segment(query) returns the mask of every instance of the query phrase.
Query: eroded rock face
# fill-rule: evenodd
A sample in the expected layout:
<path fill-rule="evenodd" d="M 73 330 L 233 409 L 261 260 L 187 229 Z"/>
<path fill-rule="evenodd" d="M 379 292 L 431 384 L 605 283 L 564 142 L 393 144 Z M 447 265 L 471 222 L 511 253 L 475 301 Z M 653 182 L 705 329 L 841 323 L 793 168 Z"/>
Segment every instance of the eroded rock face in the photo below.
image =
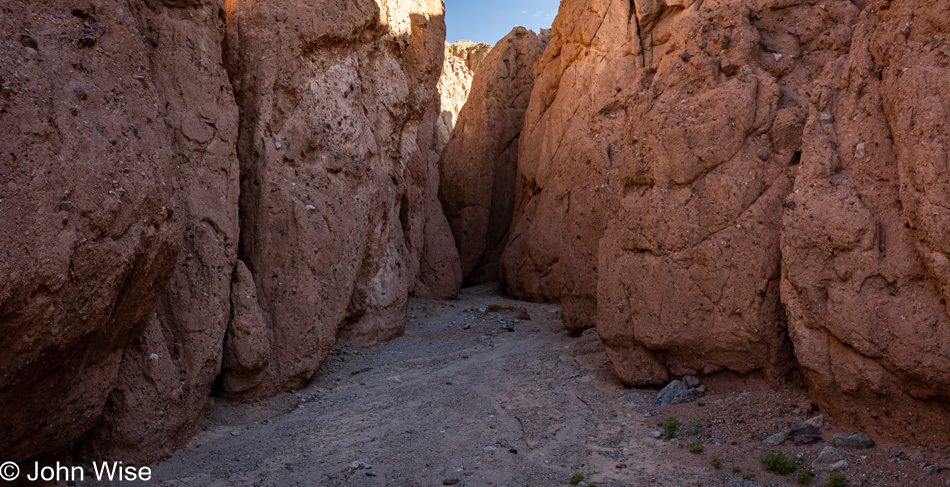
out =
<path fill-rule="evenodd" d="M 132 8 L 103 3 L 48 2 L 25 9 L 13 4 L 0 13 L 10 49 L 0 62 L 2 144 L 8 155 L 0 169 L 0 247 L 0 323 L 0 399 L 8 410 L 0 422 L 0 454 L 13 461 L 74 452 L 81 458 L 118 458 L 141 465 L 178 447 L 203 425 L 203 409 L 220 374 L 221 395 L 251 401 L 301 384 L 314 373 L 339 333 L 360 346 L 389 338 L 403 330 L 407 297 L 452 298 L 462 282 L 457 255 L 437 198 L 438 176 L 434 136 L 439 104 L 436 86 L 443 60 L 444 34 L 441 2 L 353 0 L 327 8 L 282 1 L 258 5 L 217 0 L 147 1 Z"/>
<path fill-rule="evenodd" d="M 436 125 L 435 150 L 440 157 L 458 120 L 459 113 L 467 100 L 471 89 L 473 74 L 466 66 L 464 61 L 449 52 L 449 44 L 446 44 L 445 58 L 441 77 L 437 86 L 441 97 L 441 104 L 440 116 Z"/>
<path fill-rule="evenodd" d="M 155 0 L 139 11 L 140 24 L 145 26 L 151 81 L 163 102 L 158 120 L 162 120 L 175 152 L 174 162 L 179 175 L 178 193 L 183 199 L 178 216 L 185 226 L 179 236 L 180 251 L 174 272 L 144 333 L 125 350 L 117 382 L 97 427 L 87 436 L 81 451 L 89 459 L 121 458 L 126 462 L 147 462 L 155 453 L 173 450 L 183 445 L 203 426 L 204 409 L 221 366 L 222 344 L 230 316 L 231 277 L 237 255 L 238 225 L 239 170 L 236 152 L 238 112 L 221 57 L 221 46 L 224 36 L 224 1 L 196 0 L 175 6 Z"/>
<path fill-rule="evenodd" d="M 950 19 L 946 15 L 921 17 L 920 11 L 947 12 L 950 2 L 903 1 L 869 5 L 861 14 L 849 55 L 830 65 L 815 87 L 805 134 L 801 168 L 784 212 L 782 294 L 788 314 L 790 335 L 806 382 L 823 410 L 844 424 L 877 436 L 904 441 L 945 443 L 950 426 L 948 387 L 950 383 L 950 321 L 947 302 L 950 280 L 950 183 L 947 160 L 950 120 L 950 82 L 945 75 L 950 57 Z"/>
<path fill-rule="evenodd" d="M 5 407 L 0 422 L 0 455 L 14 461 L 67 452 L 98 420 L 119 373 L 126 344 L 142 334 L 159 293 L 173 270 L 181 235 L 180 209 L 176 198 L 173 144 L 167 133 L 150 69 L 149 54 L 142 42 L 128 43 L 130 37 L 138 38 L 135 14 L 109 4 L 93 10 L 88 3 L 41 2 L 25 6 L 18 2 L 5 2 L 0 12 L 4 42 L 0 65 L 0 145 L 4 149 L 0 164 L 0 364 L 0 403 Z"/>
<path fill-rule="evenodd" d="M 534 66 L 543 52 L 544 44 L 535 33 L 517 26 L 494 47 L 475 75 L 471 92 L 440 161 L 441 182 L 440 195 L 459 252 L 463 277 L 472 282 L 478 283 L 497 279 L 499 260 L 506 239 L 514 204 L 515 177 L 518 157 L 518 142 L 534 81 Z"/>
<path fill-rule="evenodd" d="M 538 76 L 521 141 L 517 203 L 510 241 L 502 260 L 507 289 L 517 296 L 538 300 L 561 300 L 566 324 L 573 332 L 596 324 L 618 375 L 629 384 L 661 384 L 672 376 L 703 375 L 715 386 L 715 376 L 743 375 L 749 380 L 782 384 L 793 365 L 779 294 L 781 203 L 791 188 L 812 78 L 847 47 L 858 10 L 848 1 L 828 2 L 823 6 L 728 0 L 671 6 L 649 3 L 572 2 L 563 4 L 553 29 L 553 39 L 538 67 Z"/>
<path fill-rule="evenodd" d="M 433 137 L 439 102 L 436 86 L 442 69 L 444 33 L 441 1 L 376 2 L 355 0 L 320 8 L 289 1 L 236 5 L 229 18 L 227 59 L 243 119 L 237 148 L 241 164 L 241 257 L 256 285 L 256 304 L 242 297 L 247 313 L 260 314 L 266 322 L 270 356 L 260 362 L 266 373 L 249 370 L 243 357 L 229 357 L 228 351 L 249 348 L 238 342 L 226 347 L 225 363 L 242 363 L 239 369 L 224 368 L 224 384 L 243 381 L 239 398 L 250 400 L 304 384 L 319 367 L 339 333 L 358 346 L 372 345 L 402 333 L 409 293 L 428 296 L 453 296 L 461 282 L 456 254 L 436 198 L 438 183 Z M 228 336 L 237 340 L 246 335 L 237 320 Z M 359 39 L 358 43 L 340 45 L 337 39 Z M 248 376 L 260 378 L 259 385 L 245 382 Z"/>
<path fill-rule="evenodd" d="M 492 49 L 492 45 L 487 43 L 475 42 L 467 40 L 460 40 L 447 45 L 447 51 L 452 55 L 464 61 L 465 65 L 470 71 L 475 72 L 480 63 L 486 58 Z"/>

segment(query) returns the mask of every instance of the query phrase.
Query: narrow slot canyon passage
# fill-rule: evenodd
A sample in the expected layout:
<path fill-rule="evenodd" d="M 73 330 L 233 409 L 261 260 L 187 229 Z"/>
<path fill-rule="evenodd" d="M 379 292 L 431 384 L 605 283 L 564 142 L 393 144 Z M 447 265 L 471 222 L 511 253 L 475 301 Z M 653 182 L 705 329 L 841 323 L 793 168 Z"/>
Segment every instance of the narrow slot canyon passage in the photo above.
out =
<path fill-rule="evenodd" d="M 485 4 L 455 0 L 53 0 L 0 2 L 0 232 L 0 484 L 192 487 L 367 486 L 563 487 L 702 486 L 950 486 L 950 76 L 950 0 L 494 0 Z M 92 471 L 109 460 L 148 470 L 150 479 L 103 478 Z M 85 476 L 31 479 L 31 474 L 61 463 Z"/>
<path fill-rule="evenodd" d="M 698 478 L 701 460 L 677 448 L 657 448 L 647 434 L 657 417 L 645 418 L 656 392 L 622 388 L 612 372 L 593 329 L 580 338 L 569 337 L 561 322 L 558 306 L 518 302 L 500 296 L 496 282 L 464 289 L 456 301 L 412 301 L 405 336 L 367 350 L 338 345 L 308 387 L 258 403 L 244 405 L 215 399 L 207 426 L 182 450 L 153 467 L 154 476 L 167 486 L 319 486 L 564 485 L 577 471 L 608 482 L 597 485 L 639 485 L 656 482 L 666 486 Z M 672 464 L 683 466 L 683 475 L 663 466 Z"/>

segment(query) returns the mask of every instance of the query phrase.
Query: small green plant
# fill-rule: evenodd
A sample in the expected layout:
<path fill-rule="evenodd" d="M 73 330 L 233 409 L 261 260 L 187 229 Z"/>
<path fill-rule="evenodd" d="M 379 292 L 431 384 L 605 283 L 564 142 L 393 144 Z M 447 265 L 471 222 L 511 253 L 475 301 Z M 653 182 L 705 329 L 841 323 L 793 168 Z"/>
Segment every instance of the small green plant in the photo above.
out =
<path fill-rule="evenodd" d="M 571 477 L 570 481 L 570 485 L 577 485 L 582 481 L 583 481 L 585 477 L 580 473 L 576 473 Z"/>
<path fill-rule="evenodd" d="M 732 470 L 732 472 L 737 474 L 741 472 L 741 468 L 737 465 L 733 465 Z"/>
<path fill-rule="evenodd" d="M 846 477 L 839 473 L 835 472 L 831 474 L 828 483 L 827 481 L 826 487 L 846 487 L 847 483 Z"/>
<path fill-rule="evenodd" d="M 714 468 L 718 470 L 722 468 L 723 464 L 723 458 L 717 455 L 714 455 L 711 459 L 711 464 Z"/>
<path fill-rule="evenodd" d="M 795 464 L 784 452 L 776 450 L 771 450 L 761 457 L 761 461 L 764 469 L 770 471 L 784 475 L 787 475 L 791 473 L 795 470 Z"/>
<path fill-rule="evenodd" d="M 701 440 L 697 439 L 689 444 L 688 448 L 690 452 L 698 454 L 703 452 L 704 448 L 704 444 Z"/>
<path fill-rule="evenodd" d="M 814 473 L 807 469 L 799 469 L 796 474 L 796 480 L 799 484 L 804 485 L 809 485 L 812 481 L 814 477 Z"/>
<path fill-rule="evenodd" d="M 592 483 L 590 483 L 586 486 L 589 487 L 597 487 L 596 484 Z"/>
<path fill-rule="evenodd" d="M 743 475 L 742 479 L 747 481 L 751 481 L 755 478 L 753 474 L 752 473 L 748 473 L 744 475 Z"/>
<path fill-rule="evenodd" d="M 682 422 L 678 419 L 674 417 L 670 416 L 665 419 L 663 423 L 663 436 L 668 439 L 673 438 L 677 436 L 677 431 Z"/>

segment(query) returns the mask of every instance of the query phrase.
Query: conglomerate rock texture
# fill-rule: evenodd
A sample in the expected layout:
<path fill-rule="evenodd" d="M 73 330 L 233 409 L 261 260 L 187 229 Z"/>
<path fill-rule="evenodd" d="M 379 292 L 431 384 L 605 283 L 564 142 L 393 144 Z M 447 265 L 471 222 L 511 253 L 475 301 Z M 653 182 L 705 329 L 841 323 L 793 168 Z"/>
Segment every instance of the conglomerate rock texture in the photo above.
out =
<path fill-rule="evenodd" d="M 240 390 L 226 390 L 227 395 L 248 400 L 304 385 L 321 364 L 341 328 L 347 340 L 364 347 L 401 334 L 409 294 L 452 297 L 461 285 L 457 258 L 436 198 L 438 182 L 435 157 L 429 154 L 440 103 L 436 87 L 442 69 L 444 29 L 441 2 L 377 2 L 351 1 L 329 9 L 292 1 L 238 4 L 230 14 L 226 50 L 242 121 L 237 150 L 241 164 L 241 259 L 255 279 L 258 311 L 267 323 L 270 357 L 262 362 L 261 382 Z M 249 365 L 236 357 L 244 376 Z M 230 369 L 222 375 L 228 384 Z"/>
<path fill-rule="evenodd" d="M 947 87 L 944 74 L 950 57 L 947 5 L 910 0 L 875 3 L 723 0 L 702 2 L 575 0 L 562 3 L 550 43 L 542 57 L 521 137 L 515 213 L 501 267 L 508 293 L 525 299 L 562 302 L 565 325 L 573 332 L 595 325 L 618 375 L 628 384 L 661 384 L 678 375 L 700 375 L 713 388 L 797 382 L 801 375 L 821 407 L 845 424 L 877 429 L 900 440 L 940 441 L 948 430 L 948 268 Z M 914 422 L 932 425 L 933 431 L 915 433 Z"/>
<path fill-rule="evenodd" d="M 143 333 L 167 278 L 174 272 L 182 225 L 173 141 L 163 121 L 160 96 L 153 88 L 148 48 L 137 30 L 136 13 L 110 4 L 93 10 L 87 2 L 38 2 L 26 8 L 19 2 L 3 2 L 0 14 L 3 42 L 0 58 L 0 147 L 0 276 L 0 405 L 0 456 L 15 461 L 68 451 L 77 439 L 96 424 L 120 374 L 125 348 Z"/>
<path fill-rule="evenodd" d="M 461 273 L 450 231 L 437 199 L 438 176 L 434 137 L 439 111 L 438 81 L 444 54 L 443 6 L 436 0 L 253 3 L 212 0 L 147 1 L 131 4 L 59 0 L 34 4 L 5 3 L 0 11 L 4 41 L 0 62 L 0 141 L 5 153 L 0 169 L 0 324 L 0 404 L 0 454 L 16 461 L 75 452 L 81 458 L 117 458 L 142 464 L 177 447 L 201 427 L 206 400 L 214 393 L 241 400 L 252 400 L 305 384 L 338 336 L 363 346 L 401 334 L 409 295 L 450 299 L 460 287 Z"/>
<path fill-rule="evenodd" d="M 815 86 L 805 131 L 801 167 L 784 209 L 782 294 L 788 314 L 789 329 L 799 367 L 822 409 L 849 426 L 866 428 L 869 434 L 908 441 L 946 444 L 950 423 L 950 311 L 947 301 L 950 296 L 950 111 L 950 2 L 911 0 L 873 3 L 862 11 L 849 54 L 829 65 Z"/>
<path fill-rule="evenodd" d="M 542 40 L 533 32 L 517 26 L 495 45 L 475 75 L 471 91 L 440 161 L 440 197 L 459 252 L 463 276 L 468 281 L 478 283 L 498 279 L 499 259 L 505 243 L 514 205 L 515 178 L 518 158 L 518 141 L 534 82 L 534 66 L 545 48 Z"/>

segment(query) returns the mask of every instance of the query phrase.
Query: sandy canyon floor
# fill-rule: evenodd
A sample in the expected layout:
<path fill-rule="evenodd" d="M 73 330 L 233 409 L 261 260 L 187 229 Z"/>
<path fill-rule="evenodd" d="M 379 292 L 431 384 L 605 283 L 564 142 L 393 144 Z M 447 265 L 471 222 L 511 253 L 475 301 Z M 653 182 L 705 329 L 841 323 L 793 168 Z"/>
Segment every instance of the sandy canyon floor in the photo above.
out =
<path fill-rule="evenodd" d="M 581 486 L 798 485 L 795 478 L 764 471 L 759 457 L 772 448 L 761 440 L 800 420 L 808 398 L 800 391 L 750 391 L 706 396 L 698 402 L 666 407 L 652 406 L 657 391 L 626 388 L 614 377 L 594 330 L 571 339 L 562 326 L 558 306 L 516 302 L 502 297 L 492 284 L 465 289 L 456 302 L 413 301 L 405 336 L 367 351 L 337 346 L 309 387 L 249 406 L 215 400 L 205 430 L 165 461 L 153 466 L 153 479 L 146 484 L 167 487 L 242 486 L 568 486 L 578 473 L 584 476 Z M 949 464 L 948 450 L 915 448 L 911 445 L 879 445 L 874 449 L 849 452 L 849 468 L 843 472 L 850 486 L 949 485 L 950 472 L 930 474 L 921 469 L 920 463 Z M 823 433 L 824 442 L 796 446 L 788 442 L 778 448 L 809 466 L 837 430 L 828 422 Z M 682 420 L 677 440 L 651 438 L 668 415 Z M 820 472 L 810 485 L 825 485 L 830 474 Z M 702 453 L 689 452 L 698 439 L 704 444 Z M 722 458 L 721 468 L 715 468 L 713 458 Z"/>

